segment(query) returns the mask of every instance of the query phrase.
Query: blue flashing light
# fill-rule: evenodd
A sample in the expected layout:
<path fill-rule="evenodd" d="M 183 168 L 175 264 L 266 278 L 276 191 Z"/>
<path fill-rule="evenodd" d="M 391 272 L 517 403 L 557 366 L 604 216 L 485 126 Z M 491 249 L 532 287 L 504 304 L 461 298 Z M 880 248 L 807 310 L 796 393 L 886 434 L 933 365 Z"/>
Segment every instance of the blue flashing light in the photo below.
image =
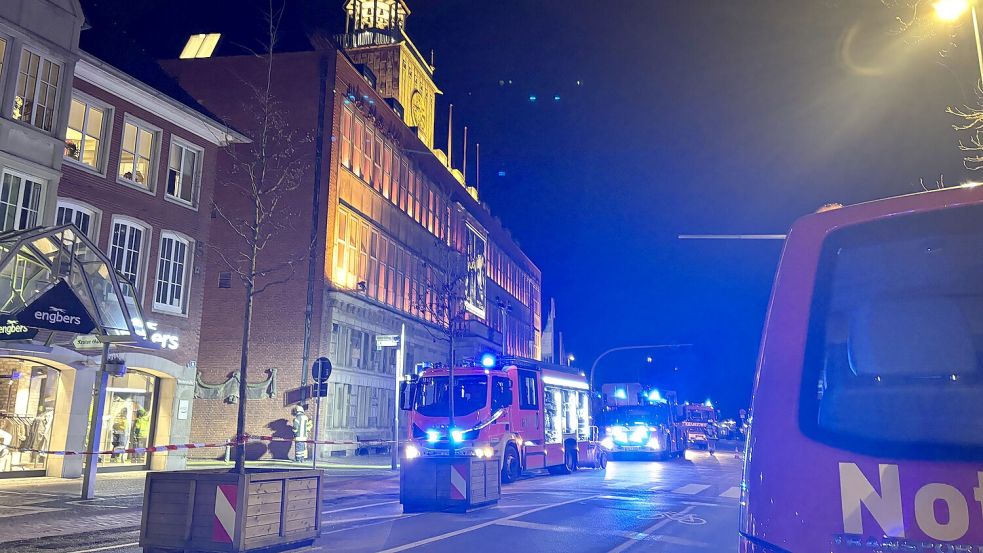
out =
<path fill-rule="evenodd" d="M 561 97 L 559 95 L 555 95 L 553 98 L 554 101 L 560 101 Z"/>
<path fill-rule="evenodd" d="M 463 437 L 464 433 L 462 430 L 457 429 L 453 429 L 450 433 L 451 438 L 454 443 L 459 443 L 463 441 Z"/>
<path fill-rule="evenodd" d="M 480 365 L 485 368 L 494 368 L 497 364 L 497 360 L 496 356 L 492 353 L 483 353 L 480 358 Z"/>
<path fill-rule="evenodd" d="M 616 389 L 614 393 L 614 397 L 617 399 L 627 399 L 627 393 L 625 389 L 619 388 L 617 389 Z"/>
<path fill-rule="evenodd" d="M 538 98 L 537 97 L 536 95 L 530 95 L 529 97 L 529 101 L 532 102 L 536 102 Z"/>
<path fill-rule="evenodd" d="M 506 175 L 506 171 L 502 170 L 501 170 L 497 173 L 499 177 L 505 177 Z"/>
<path fill-rule="evenodd" d="M 649 401 L 656 402 L 660 402 L 664 401 L 659 391 L 660 390 L 651 390 L 648 395 Z"/>
<path fill-rule="evenodd" d="M 440 437 L 440 433 L 436 430 L 429 430 L 426 432 L 427 438 L 428 443 L 435 443 L 439 441 Z"/>
<path fill-rule="evenodd" d="M 713 408 L 714 406 L 711 400 L 709 399 L 708 398 L 704 404 L 706 407 Z"/>

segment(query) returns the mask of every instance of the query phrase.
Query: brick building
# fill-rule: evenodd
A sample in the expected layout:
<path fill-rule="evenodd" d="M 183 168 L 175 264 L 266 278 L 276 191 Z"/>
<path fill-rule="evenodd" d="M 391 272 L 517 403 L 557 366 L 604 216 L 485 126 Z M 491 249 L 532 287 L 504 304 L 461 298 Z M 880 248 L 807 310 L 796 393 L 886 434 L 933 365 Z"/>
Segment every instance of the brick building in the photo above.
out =
<path fill-rule="evenodd" d="M 395 399 L 395 350 L 375 348 L 375 336 L 397 333 L 407 325 L 407 368 L 449 361 L 441 321 L 418 302 L 441 276 L 443 251 L 453 249 L 467 259 L 468 319 L 460 322 L 457 360 L 490 350 L 538 358 L 541 338 L 540 273 L 458 170 L 450 167 L 445 153 L 433 147 L 436 94 L 432 69 L 403 31 L 409 11 L 403 1 L 348 2 L 349 32 L 333 39 L 323 30 L 309 33 L 306 47 L 273 55 L 273 91 L 294 129 L 315 139 L 296 146 L 307 167 L 300 187 L 290 198 L 291 229 L 270 250 L 280 257 L 296 255 L 313 243 L 312 265 L 257 300 L 250 358 L 251 381 L 276 376 L 278 395 L 250 402 L 248 431 L 289 437 L 290 408 L 303 400 L 310 364 L 315 357 L 329 357 L 335 367 L 327 400 L 323 402 L 321 439 L 342 440 L 391 437 Z M 264 82 L 265 60 L 236 51 L 234 45 L 220 42 L 212 58 L 172 60 L 162 64 L 198 101 L 250 137 L 250 118 L 242 103 L 252 86 Z M 229 268 L 211 257 L 206 268 L 205 309 L 199 367 L 203 379 L 213 383 L 227 378 L 238 367 L 240 328 L 226 322 L 241 320 L 243 289 L 236 281 L 227 288 Z M 233 431 L 235 406 L 217 399 L 197 401 L 194 439 L 227 438 Z M 235 239 L 229 228 L 215 225 L 210 233 L 215 244 Z M 220 188 L 215 201 L 235 202 Z M 268 452 L 274 456 L 286 456 L 285 446 Z M 352 453 L 353 447 L 337 447 L 331 453 Z"/>
<path fill-rule="evenodd" d="M 218 150 L 227 143 L 247 140 L 219 123 L 188 98 L 177 99 L 81 51 L 78 46 L 84 17 L 76 1 L 4 2 L 0 8 L 0 158 L 2 169 L 0 202 L 3 262 L 0 272 L 3 320 L 0 338 L 0 476 L 79 476 L 83 457 L 48 456 L 25 449 L 84 450 L 100 363 L 98 334 L 140 342 L 149 347 L 113 346 L 113 354 L 126 362 L 128 373 L 108 379 L 102 431 L 94 447 L 106 449 L 188 441 L 203 296 L 201 276 L 209 218 L 206 206 L 211 204 Z M 67 285 L 97 326 L 91 335 L 45 329 L 30 331 L 17 322 L 21 312 L 60 283 Z M 108 454 L 99 458 L 100 470 L 183 468 L 184 452 L 155 455 Z"/>

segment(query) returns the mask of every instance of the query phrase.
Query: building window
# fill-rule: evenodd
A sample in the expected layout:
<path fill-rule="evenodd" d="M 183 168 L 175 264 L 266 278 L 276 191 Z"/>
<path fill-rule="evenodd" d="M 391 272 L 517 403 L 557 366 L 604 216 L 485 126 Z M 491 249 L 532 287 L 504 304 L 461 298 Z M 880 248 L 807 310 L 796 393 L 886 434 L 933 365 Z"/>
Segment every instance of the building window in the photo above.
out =
<path fill-rule="evenodd" d="M 102 139 L 107 119 L 105 108 L 95 106 L 83 99 L 72 97 L 65 143 L 65 157 L 71 159 L 98 170 L 102 169 Z"/>
<path fill-rule="evenodd" d="M 198 187 L 201 150 L 177 141 L 172 137 L 170 149 L 170 159 L 168 168 L 166 196 L 188 204 L 194 204 L 196 191 Z"/>
<path fill-rule="evenodd" d="M 154 307 L 158 310 L 179 313 L 183 313 L 185 309 L 185 300 L 186 278 L 188 262 L 189 241 L 172 233 L 163 232 L 161 236 Z"/>
<path fill-rule="evenodd" d="M 4 171 L 0 185 L 0 230 L 4 231 L 29 229 L 37 225 L 43 186 L 40 181 L 26 175 Z"/>
<path fill-rule="evenodd" d="M 119 179 L 150 190 L 153 183 L 153 156 L 157 132 L 134 121 L 128 119 L 124 124 L 118 175 Z"/>
<path fill-rule="evenodd" d="M 40 129 L 50 132 L 53 128 L 54 112 L 57 101 L 57 91 L 61 68 L 59 64 L 42 57 L 35 53 L 25 49 L 22 53 L 13 109 L 13 118 L 31 124 Z"/>
<path fill-rule="evenodd" d="M 4 65 L 5 59 L 6 49 L 7 43 L 6 39 L 0 37 L 0 79 L 1 81 L 4 74 L 5 63 Z"/>
<path fill-rule="evenodd" d="M 352 111 L 346 107 L 342 112 L 341 127 L 340 156 L 342 165 L 348 169 L 352 169 L 352 139 L 353 115 Z"/>
<path fill-rule="evenodd" d="M 128 220 L 115 220 L 113 224 L 113 228 L 110 246 L 110 260 L 115 270 L 132 282 L 137 289 L 141 288 L 140 283 L 142 256 L 147 228 Z"/>
<path fill-rule="evenodd" d="M 92 209 L 73 202 L 63 200 L 59 200 L 57 205 L 56 224 L 60 225 L 72 223 L 86 236 L 91 239 L 95 239 L 95 232 L 98 227 L 96 212 Z"/>

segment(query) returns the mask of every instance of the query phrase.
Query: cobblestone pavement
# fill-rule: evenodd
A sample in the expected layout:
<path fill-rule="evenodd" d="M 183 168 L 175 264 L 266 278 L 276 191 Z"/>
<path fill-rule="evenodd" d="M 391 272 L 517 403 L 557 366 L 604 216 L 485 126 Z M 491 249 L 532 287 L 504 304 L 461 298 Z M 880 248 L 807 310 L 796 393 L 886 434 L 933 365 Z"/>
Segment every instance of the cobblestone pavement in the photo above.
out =
<path fill-rule="evenodd" d="M 63 538 L 72 534 L 89 533 L 88 539 L 105 531 L 107 540 L 118 540 L 122 534 L 131 534 L 136 541 L 141 517 L 145 472 L 99 473 L 97 480 L 97 499 L 81 501 L 81 479 L 41 478 L 0 479 L 0 550 L 62 551 Z M 388 466 L 388 456 L 365 456 L 329 463 L 324 466 L 326 482 L 323 498 L 328 502 L 398 489 L 396 474 L 382 467 Z M 227 465 L 220 463 L 198 463 L 189 468 L 219 468 Z M 299 466 L 286 463 L 249 465 L 283 468 Z"/>

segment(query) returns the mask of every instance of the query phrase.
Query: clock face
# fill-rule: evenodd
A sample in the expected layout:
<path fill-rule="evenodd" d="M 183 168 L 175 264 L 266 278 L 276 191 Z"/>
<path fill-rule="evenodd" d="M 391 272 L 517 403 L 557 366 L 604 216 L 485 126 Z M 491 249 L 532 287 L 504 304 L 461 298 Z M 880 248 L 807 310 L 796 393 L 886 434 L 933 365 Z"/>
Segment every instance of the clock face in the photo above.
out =
<path fill-rule="evenodd" d="M 410 106 L 413 119 L 413 125 L 415 126 L 422 127 L 425 120 L 425 109 L 423 95 L 419 90 L 414 90 L 411 96 Z"/>

